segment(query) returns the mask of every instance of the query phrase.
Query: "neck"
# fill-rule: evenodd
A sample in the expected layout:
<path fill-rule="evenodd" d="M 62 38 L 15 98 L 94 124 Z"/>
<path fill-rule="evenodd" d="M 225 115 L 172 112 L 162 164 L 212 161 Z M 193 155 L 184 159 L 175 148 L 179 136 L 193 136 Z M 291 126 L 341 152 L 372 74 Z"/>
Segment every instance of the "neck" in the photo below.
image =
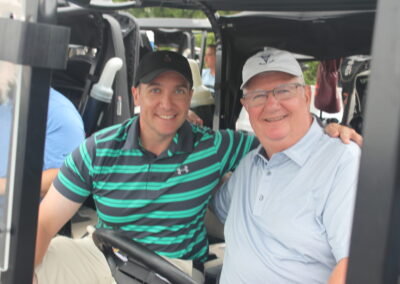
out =
<path fill-rule="evenodd" d="M 215 75 L 215 68 L 210 68 L 210 72 L 214 77 Z"/>
<path fill-rule="evenodd" d="M 144 148 L 145 149 L 150 152 L 158 156 L 167 149 L 170 144 L 172 140 L 172 137 L 167 139 L 146 139 L 146 135 L 142 133 L 141 134 L 141 143 Z"/>

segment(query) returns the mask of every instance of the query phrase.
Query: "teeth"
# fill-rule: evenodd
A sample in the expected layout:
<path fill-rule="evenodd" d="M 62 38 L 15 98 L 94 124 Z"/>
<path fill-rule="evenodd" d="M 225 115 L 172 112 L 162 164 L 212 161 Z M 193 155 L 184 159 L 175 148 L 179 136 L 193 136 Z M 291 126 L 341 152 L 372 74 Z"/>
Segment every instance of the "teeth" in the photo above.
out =
<path fill-rule="evenodd" d="M 165 119 L 170 119 L 174 118 L 174 115 L 159 115 L 160 118 Z"/>
<path fill-rule="evenodd" d="M 286 116 L 285 115 L 281 116 L 272 118 L 264 119 L 269 122 L 273 122 L 281 120 Z"/>

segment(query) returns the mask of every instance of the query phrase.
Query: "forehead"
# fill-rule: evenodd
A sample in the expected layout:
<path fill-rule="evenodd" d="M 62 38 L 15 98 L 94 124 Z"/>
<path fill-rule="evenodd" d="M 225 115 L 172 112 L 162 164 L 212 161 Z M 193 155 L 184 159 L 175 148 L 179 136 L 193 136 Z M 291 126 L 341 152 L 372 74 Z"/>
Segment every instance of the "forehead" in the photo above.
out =
<path fill-rule="evenodd" d="M 144 84 L 147 85 L 153 85 L 155 84 L 163 86 L 169 85 L 182 86 L 189 87 L 190 84 L 186 78 L 181 74 L 175 71 L 165 71 L 160 74 L 152 80 L 149 84 Z"/>
<path fill-rule="evenodd" d="M 216 51 L 215 48 L 211 47 L 208 47 L 206 50 L 206 54 L 209 55 L 214 55 Z"/>
<path fill-rule="evenodd" d="M 249 90 L 253 89 L 266 88 L 272 88 L 279 85 L 287 83 L 297 82 L 301 83 L 301 79 L 300 78 L 287 73 L 282 72 L 278 72 L 272 71 L 274 72 L 265 72 L 257 75 L 252 78 L 248 83 L 245 88 Z"/>

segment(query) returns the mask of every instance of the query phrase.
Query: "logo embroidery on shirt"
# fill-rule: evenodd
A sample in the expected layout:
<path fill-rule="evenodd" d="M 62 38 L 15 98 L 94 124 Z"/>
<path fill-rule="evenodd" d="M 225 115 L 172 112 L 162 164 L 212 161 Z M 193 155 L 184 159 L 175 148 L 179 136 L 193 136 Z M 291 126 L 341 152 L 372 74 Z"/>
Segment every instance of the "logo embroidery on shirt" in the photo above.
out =
<path fill-rule="evenodd" d="M 187 165 L 183 166 L 181 168 L 177 168 L 177 170 L 176 170 L 178 174 L 178 175 L 182 175 L 184 173 L 189 173 L 189 169 Z"/>

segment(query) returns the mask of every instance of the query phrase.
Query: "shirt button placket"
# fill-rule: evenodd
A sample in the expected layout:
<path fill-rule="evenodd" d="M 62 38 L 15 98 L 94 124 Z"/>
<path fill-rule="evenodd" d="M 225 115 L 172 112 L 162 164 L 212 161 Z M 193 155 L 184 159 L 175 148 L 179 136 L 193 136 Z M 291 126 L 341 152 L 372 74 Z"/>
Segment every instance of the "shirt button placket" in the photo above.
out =
<path fill-rule="evenodd" d="M 254 212 L 256 215 L 261 214 L 262 211 L 265 205 L 266 200 L 265 195 L 265 189 L 266 188 L 262 187 L 260 188 L 259 188 L 257 200 L 255 205 Z M 265 187 L 269 187 L 270 181 L 269 183 L 269 178 L 271 175 L 272 174 L 270 170 L 267 170 L 266 173 L 266 178 L 264 175 L 264 180 L 261 182 L 263 183 Z"/>

